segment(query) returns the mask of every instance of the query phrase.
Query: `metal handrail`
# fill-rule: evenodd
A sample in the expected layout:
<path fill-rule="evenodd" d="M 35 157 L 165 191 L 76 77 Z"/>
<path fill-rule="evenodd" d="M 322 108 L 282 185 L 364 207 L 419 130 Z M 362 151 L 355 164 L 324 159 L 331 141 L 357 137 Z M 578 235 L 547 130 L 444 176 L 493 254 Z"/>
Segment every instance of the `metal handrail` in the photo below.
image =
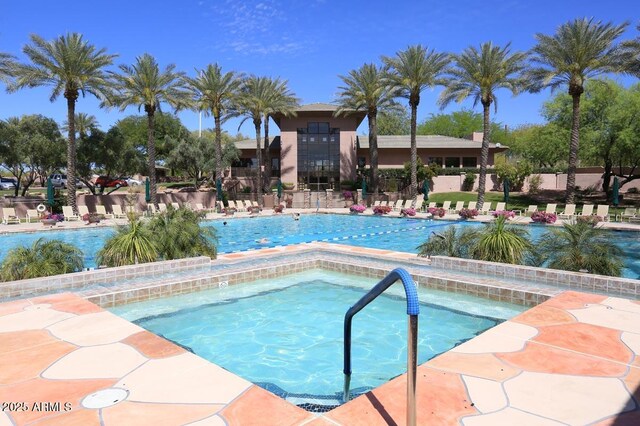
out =
<path fill-rule="evenodd" d="M 348 402 L 349 398 L 351 372 L 351 338 L 352 320 L 355 315 L 397 281 L 401 280 L 404 287 L 407 303 L 407 315 L 409 315 L 408 328 L 407 378 L 407 425 L 412 426 L 416 425 L 416 383 L 417 361 L 417 340 L 419 305 L 416 285 L 408 272 L 401 268 L 395 268 L 347 311 L 344 322 L 344 367 L 343 372 L 345 376 L 344 389 L 344 401 Z"/>

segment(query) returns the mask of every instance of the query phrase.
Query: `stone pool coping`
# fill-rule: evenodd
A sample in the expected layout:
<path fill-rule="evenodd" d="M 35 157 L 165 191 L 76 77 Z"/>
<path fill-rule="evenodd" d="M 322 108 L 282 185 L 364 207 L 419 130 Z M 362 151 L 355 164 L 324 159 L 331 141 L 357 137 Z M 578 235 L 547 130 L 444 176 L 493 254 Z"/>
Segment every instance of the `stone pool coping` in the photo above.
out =
<path fill-rule="evenodd" d="M 97 425 L 142 424 L 243 425 L 379 425 L 404 423 L 406 376 L 402 375 L 338 408 L 321 415 L 311 414 L 207 361 L 75 295 L 69 293 L 0 303 L 0 399 L 13 409 L 0 411 L 0 425 L 53 425 L 68 424 Z M 637 424 L 640 419 L 640 302 L 568 290 L 493 328 L 420 366 L 417 381 L 418 423 L 426 425 L 565 424 Z M 106 408 L 97 409 L 82 407 L 83 398 L 112 387 L 127 391 L 125 400 Z M 36 410 L 48 402 L 48 410 Z"/>

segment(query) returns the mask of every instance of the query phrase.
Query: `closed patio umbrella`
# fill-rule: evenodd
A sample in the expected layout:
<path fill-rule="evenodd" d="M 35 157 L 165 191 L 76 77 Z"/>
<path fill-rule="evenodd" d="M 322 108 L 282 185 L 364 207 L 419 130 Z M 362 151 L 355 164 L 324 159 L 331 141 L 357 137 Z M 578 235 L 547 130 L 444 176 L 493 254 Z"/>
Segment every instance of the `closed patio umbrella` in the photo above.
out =
<path fill-rule="evenodd" d="M 217 179 L 216 182 L 216 188 L 217 196 L 218 200 L 222 200 L 222 192 L 223 192 L 221 179 Z"/>
<path fill-rule="evenodd" d="M 425 179 L 423 182 L 422 193 L 423 191 L 424 199 L 427 200 L 429 199 L 429 191 L 430 191 L 428 179 Z"/>
<path fill-rule="evenodd" d="M 362 192 L 362 197 L 366 204 L 367 191 L 367 187 L 366 180 L 363 178 L 361 186 Z"/>
<path fill-rule="evenodd" d="M 51 207 L 54 203 L 54 198 L 55 194 L 51 178 L 47 178 L 47 204 Z"/>
<path fill-rule="evenodd" d="M 620 190 L 619 180 L 617 176 L 615 176 L 613 181 L 612 198 L 612 203 L 616 208 L 619 204 L 619 188 Z"/>
<path fill-rule="evenodd" d="M 145 200 L 148 204 L 151 200 L 150 193 L 150 182 L 148 176 L 145 181 Z"/>
<path fill-rule="evenodd" d="M 505 179 L 503 182 L 503 186 L 504 200 L 502 200 L 506 203 L 508 203 L 509 199 L 510 183 L 508 179 Z"/>
<path fill-rule="evenodd" d="M 277 196 L 279 200 L 280 200 L 282 196 L 282 192 L 283 188 L 282 185 L 282 181 L 279 179 L 278 178 L 277 185 Z"/>

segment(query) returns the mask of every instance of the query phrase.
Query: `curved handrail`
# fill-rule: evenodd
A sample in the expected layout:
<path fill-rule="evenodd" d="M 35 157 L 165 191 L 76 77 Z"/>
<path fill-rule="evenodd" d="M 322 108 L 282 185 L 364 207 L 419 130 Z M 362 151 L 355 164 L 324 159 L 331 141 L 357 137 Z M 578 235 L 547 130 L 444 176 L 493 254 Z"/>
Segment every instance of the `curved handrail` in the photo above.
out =
<path fill-rule="evenodd" d="M 344 364 L 343 373 L 345 374 L 344 397 L 346 403 L 349 399 L 349 391 L 351 372 L 351 334 L 353 317 L 398 280 L 402 282 L 405 292 L 407 303 L 407 315 L 409 315 L 408 374 L 408 407 L 407 412 L 408 424 L 415 424 L 415 381 L 417 358 L 417 335 L 419 307 L 417 288 L 410 274 L 402 268 L 396 268 L 387 275 L 347 311 L 344 322 Z"/>

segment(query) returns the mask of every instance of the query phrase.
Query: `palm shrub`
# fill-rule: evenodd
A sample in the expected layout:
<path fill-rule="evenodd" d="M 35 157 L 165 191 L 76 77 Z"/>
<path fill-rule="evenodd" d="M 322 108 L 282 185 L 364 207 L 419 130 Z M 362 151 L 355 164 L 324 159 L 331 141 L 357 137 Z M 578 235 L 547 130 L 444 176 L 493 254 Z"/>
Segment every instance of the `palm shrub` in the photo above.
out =
<path fill-rule="evenodd" d="M 0 276 L 3 281 L 7 281 L 27 279 L 62 274 L 80 271 L 84 267 L 82 252 L 77 248 L 70 244 L 57 240 L 47 240 L 40 238 L 33 243 L 31 247 L 18 247 L 10 251 L 0 267 Z"/>
<path fill-rule="evenodd" d="M 587 222 L 567 222 L 560 228 L 549 230 L 538 240 L 537 251 L 542 255 L 547 267 L 570 271 L 586 271 L 590 273 L 613 276 L 620 276 L 623 267 L 622 256 L 622 250 L 611 241 L 605 231 Z"/>
<path fill-rule="evenodd" d="M 97 261 L 98 265 L 104 265 L 112 267 L 117 266 L 122 266 L 141 263 L 153 262 L 158 259 L 158 250 L 152 234 L 148 228 L 143 223 L 136 219 L 132 219 L 129 224 L 119 227 L 116 234 L 107 241 L 104 246 L 97 254 Z"/>
<path fill-rule="evenodd" d="M 471 250 L 475 247 L 479 234 L 478 229 L 469 227 L 461 229 L 454 226 L 450 226 L 440 234 L 432 232 L 428 240 L 416 248 L 419 250 L 418 255 L 422 257 L 428 257 L 434 255 L 442 255 L 452 257 L 469 258 Z"/>
<path fill-rule="evenodd" d="M 507 225 L 505 216 L 498 216 L 495 221 L 485 225 L 485 229 L 480 232 L 480 236 L 472 250 L 471 254 L 474 259 L 495 262 L 514 264 L 522 264 L 534 249 L 533 245 L 528 238 L 528 231 L 520 227 Z"/>
<path fill-rule="evenodd" d="M 169 209 L 151 220 L 147 226 L 152 236 L 158 251 L 158 255 L 161 259 L 168 260 L 197 256 L 208 256 L 215 259 L 217 252 L 217 236 L 213 227 L 204 227 L 199 224 L 205 213 L 196 212 L 181 206 L 179 209 Z"/>

